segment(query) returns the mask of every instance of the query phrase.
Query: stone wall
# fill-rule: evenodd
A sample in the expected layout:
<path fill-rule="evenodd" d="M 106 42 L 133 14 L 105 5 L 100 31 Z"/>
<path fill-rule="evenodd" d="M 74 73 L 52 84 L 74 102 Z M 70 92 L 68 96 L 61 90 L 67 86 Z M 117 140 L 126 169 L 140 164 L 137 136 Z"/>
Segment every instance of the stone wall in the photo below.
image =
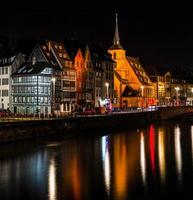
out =
<path fill-rule="evenodd" d="M 0 142 L 14 141 L 23 139 L 43 137 L 49 135 L 56 135 L 71 136 L 78 135 L 91 134 L 91 135 L 95 133 L 99 134 L 103 134 L 107 132 L 116 131 L 121 129 L 126 130 L 129 128 L 139 128 L 141 126 L 154 121 L 158 121 L 172 119 L 181 116 L 193 113 L 193 107 L 161 107 L 157 111 L 147 112 L 129 113 L 100 116 L 82 117 L 76 118 L 70 118 L 50 120 L 23 121 L 17 122 L 0 122 Z"/>

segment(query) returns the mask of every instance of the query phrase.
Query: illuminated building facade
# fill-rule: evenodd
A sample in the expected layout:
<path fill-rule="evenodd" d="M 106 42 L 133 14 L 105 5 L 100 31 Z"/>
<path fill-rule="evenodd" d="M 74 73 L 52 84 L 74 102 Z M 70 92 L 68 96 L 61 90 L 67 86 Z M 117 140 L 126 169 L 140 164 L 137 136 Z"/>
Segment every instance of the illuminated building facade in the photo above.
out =
<path fill-rule="evenodd" d="M 118 22 L 117 15 L 116 16 L 116 20 L 115 33 L 114 37 L 113 44 L 108 50 L 110 54 L 111 54 L 113 59 L 116 63 L 116 67 L 114 71 L 114 86 L 116 101 L 114 105 L 116 107 L 124 108 L 133 107 L 146 107 L 155 104 L 153 84 L 152 83 L 140 62 L 138 58 L 134 58 L 132 57 L 126 56 L 126 52 L 121 45 L 120 42 L 118 26 Z"/>
<path fill-rule="evenodd" d="M 59 111 L 61 115 L 68 113 L 69 113 L 74 110 L 75 110 L 76 102 L 76 72 L 73 63 L 68 54 L 63 44 L 61 43 L 49 41 L 48 44 L 47 44 L 50 50 L 52 55 L 57 62 L 61 70 L 61 72 L 55 72 L 54 77 L 56 77 L 56 87 L 58 84 L 58 90 L 60 91 L 58 97 L 58 104 L 61 104 L 57 106 L 57 111 Z"/>
<path fill-rule="evenodd" d="M 20 65 L 25 61 L 24 55 L 21 53 L 16 53 L 18 54 L 14 54 L 3 56 L 0 59 L 0 109 L 7 109 L 12 110 L 12 104 L 11 89 L 12 85 L 11 74 L 15 72 Z"/>
<path fill-rule="evenodd" d="M 37 45 L 34 49 L 27 62 L 24 62 L 12 75 L 12 93 L 13 111 L 15 114 L 17 113 L 29 115 L 32 114 L 42 114 L 45 116 L 52 114 L 52 107 L 55 107 L 52 103 L 53 99 L 53 92 L 57 97 L 57 92 L 52 90 L 57 90 L 55 86 L 53 89 L 52 78 L 53 74 L 61 71 L 55 59 L 51 57 L 51 54 L 47 50 L 46 46 Z"/>
<path fill-rule="evenodd" d="M 114 78 L 113 74 L 115 65 L 116 63 L 112 60 L 111 55 L 99 46 L 97 45 L 90 45 L 90 50 L 91 54 L 92 64 L 94 68 L 95 76 L 95 86 L 94 91 L 95 97 L 95 107 L 101 107 L 105 106 L 105 99 L 111 99 L 111 101 L 113 101 L 114 95 Z"/>
<path fill-rule="evenodd" d="M 76 41 L 72 41 L 70 42 L 65 42 L 65 47 L 71 60 L 76 73 L 76 110 L 80 110 L 85 106 L 86 98 L 85 90 L 86 86 L 86 70 L 84 56 L 86 46 Z"/>
<path fill-rule="evenodd" d="M 153 66 L 145 66 L 145 69 L 154 86 L 154 95 L 156 99 L 157 97 L 157 105 L 162 106 L 171 105 L 171 81 L 172 77 L 171 72 L 167 69 L 160 69 L 159 67 Z"/>

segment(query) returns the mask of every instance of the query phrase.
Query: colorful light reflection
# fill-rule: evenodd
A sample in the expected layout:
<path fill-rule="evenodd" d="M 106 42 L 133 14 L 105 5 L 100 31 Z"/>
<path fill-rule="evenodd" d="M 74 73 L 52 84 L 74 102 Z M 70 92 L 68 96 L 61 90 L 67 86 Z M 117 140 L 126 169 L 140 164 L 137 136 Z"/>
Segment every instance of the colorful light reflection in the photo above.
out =
<path fill-rule="evenodd" d="M 146 164 L 145 149 L 145 142 L 144 135 L 142 132 L 140 135 L 140 162 L 141 170 L 142 180 L 144 184 L 145 186 L 146 184 Z"/>
<path fill-rule="evenodd" d="M 165 183 L 166 169 L 165 158 L 165 154 L 164 139 L 164 134 L 163 130 L 159 129 L 158 132 L 158 146 L 159 150 L 158 155 L 159 153 L 158 157 L 159 155 L 159 167 L 161 179 L 162 184 L 163 183 Z"/>
<path fill-rule="evenodd" d="M 105 184 L 108 195 L 110 194 L 110 171 L 111 173 L 110 168 L 110 158 L 109 154 L 108 141 L 108 136 L 103 136 L 102 139 L 102 160 L 103 164 L 104 180 Z"/>
<path fill-rule="evenodd" d="M 48 183 L 48 194 L 49 200 L 55 200 L 57 199 L 56 186 L 56 167 L 54 158 L 52 157 L 50 160 L 49 168 Z"/>
<path fill-rule="evenodd" d="M 181 183 L 182 175 L 182 161 L 181 152 L 182 154 L 181 149 L 181 143 L 180 138 L 181 140 L 181 134 L 179 126 L 176 126 L 174 130 L 175 136 L 175 142 L 174 140 L 175 144 L 174 142 L 175 148 L 175 154 L 176 164 L 176 168 L 178 176 L 179 183 Z"/>
<path fill-rule="evenodd" d="M 150 154 L 151 164 L 153 175 L 155 175 L 155 134 L 154 127 L 152 124 L 150 127 L 149 135 L 150 135 L 149 139 L 150 147 Z"/>

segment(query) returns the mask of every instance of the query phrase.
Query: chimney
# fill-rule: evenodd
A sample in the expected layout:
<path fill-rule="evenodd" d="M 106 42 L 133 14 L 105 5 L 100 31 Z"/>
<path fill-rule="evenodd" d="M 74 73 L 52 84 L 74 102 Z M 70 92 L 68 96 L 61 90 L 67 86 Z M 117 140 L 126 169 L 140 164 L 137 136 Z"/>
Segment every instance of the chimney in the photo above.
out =
<path fill-rule="evenodd" d="M 34 55 L 32 58 L 32 65 L 35 65 L 36 61 L 36 57 Z"/>

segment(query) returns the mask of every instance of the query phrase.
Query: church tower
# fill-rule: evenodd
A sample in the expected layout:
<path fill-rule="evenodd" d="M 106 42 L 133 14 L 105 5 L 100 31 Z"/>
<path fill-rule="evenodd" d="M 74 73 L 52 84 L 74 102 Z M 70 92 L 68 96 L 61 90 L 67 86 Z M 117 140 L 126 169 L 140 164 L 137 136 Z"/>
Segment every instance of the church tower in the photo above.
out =
<path fill-rule="evenodd" d="M 124 64 L 125 62 L 124 61 L 126 57 L 125 55 L 125 51 L 120 43 L 119 31 L 118 24 L 118 15 L 116 12 L 115 17 L 116 17 L 115 20 L 115 31 L 113 41 L 113 45 L 109 48 L 108 52 L 112 55 L 113 60 L 117 63 L 115 70 L 123 77 L 124 77 L 125 73 L 124 74 L 125 68 L 125 64 Z"/>

